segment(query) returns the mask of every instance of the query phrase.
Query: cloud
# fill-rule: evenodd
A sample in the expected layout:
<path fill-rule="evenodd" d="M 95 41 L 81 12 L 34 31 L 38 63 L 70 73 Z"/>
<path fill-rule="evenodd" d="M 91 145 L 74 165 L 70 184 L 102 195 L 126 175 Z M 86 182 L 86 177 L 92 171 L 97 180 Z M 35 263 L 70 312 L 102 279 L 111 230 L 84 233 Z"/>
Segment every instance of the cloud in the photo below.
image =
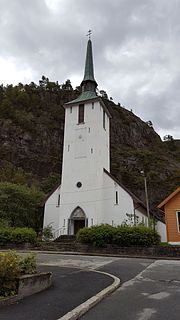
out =
<path fill-rule="evenodd" d="M 83 75 L 86 41 L 85 34 L 89 28 L 93 30 L 93 42 L 95 74 L 100 89 L 105 89 L 109 95 L 113 97 L 116 102 L 120 102 L 146 121 L 151 120 L 158 132 L 165 134 L 173 134 L 175 138 L 180 138 L 180 128 L 179 124 L 180 110 L 179 104 L 180 98 L 179 88 L 180 72 L 180 61 L 179 57 L 180 47 L 180 23 L 179 18 L 180 4 L 179 0 L 151 0 L 147 1 L 143 0 L 95 0 L 88 1 L 84 0 L 33 0 L 29 1 L 21 0 L 1 0 L 0 33 L 0 65 L 1 69 L 0 82 L 6 83 L 11 82 L 15 83 L 37 81 L 44 74 L 52 80 L 58 80 L 61 84 L 68 78 L 72 79 L 73 85 L 78 85 Z"/>

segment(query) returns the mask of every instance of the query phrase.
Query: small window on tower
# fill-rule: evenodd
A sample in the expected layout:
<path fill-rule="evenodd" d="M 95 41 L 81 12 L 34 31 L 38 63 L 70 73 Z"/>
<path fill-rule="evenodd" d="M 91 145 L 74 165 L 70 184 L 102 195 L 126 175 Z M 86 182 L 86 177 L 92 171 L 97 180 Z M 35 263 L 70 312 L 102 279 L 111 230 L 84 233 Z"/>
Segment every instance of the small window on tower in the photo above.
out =
<path fill-rule="evenodd" d="M 60 195 L 59 193 L 58 198 L 57 206 L 60 206 Z"/>
<path fill-rule="evenodd" d="M 84 123 L 84 104 L 80 104 L 79 106 L 78 113 L 78 124 L 83 123 Z"/>
<path fill-rule="evenodd" d="M 115 204 L 117 205 L 119 202 L 118 195 L 118 191 L 116 191 L 115 194 Z"/>
<path fill-rule="evenodd" d="M 70 107 L 70 113 L 72 113 L 72 107 Z"/>
<path fill-rule="evenodd" d="M 94 102 L 92 102 L 92 109 L 94 109 Z"/>
<path fill-rule="evenodd" d="M 106 121 L 105 116 L 105 110 L 103 110 L 103 127 L 106 131 L 106 126 L 105 119 Z"/>

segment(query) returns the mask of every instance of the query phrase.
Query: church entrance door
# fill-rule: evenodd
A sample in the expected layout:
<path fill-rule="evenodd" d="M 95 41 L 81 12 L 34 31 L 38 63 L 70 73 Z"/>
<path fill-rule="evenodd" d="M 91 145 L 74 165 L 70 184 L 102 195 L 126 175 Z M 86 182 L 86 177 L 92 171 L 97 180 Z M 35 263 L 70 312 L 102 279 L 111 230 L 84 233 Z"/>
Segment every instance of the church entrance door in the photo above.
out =
<path fill-rule="evenodd" d="M 80 229 L 85 227 L 85 220 L 74 220 L 74 232 L 75 236 Z"/>
<path fill-rule="evenodd" d="M 76 207 L 74 211 L 72 213 L 69 220 L 69 230 L 68 234 L 77 234 L 77 233 L 80 229 L 85 227 L 87 223 L 87 221 L 86 216 L 84 212 L 80 207 Z"/>

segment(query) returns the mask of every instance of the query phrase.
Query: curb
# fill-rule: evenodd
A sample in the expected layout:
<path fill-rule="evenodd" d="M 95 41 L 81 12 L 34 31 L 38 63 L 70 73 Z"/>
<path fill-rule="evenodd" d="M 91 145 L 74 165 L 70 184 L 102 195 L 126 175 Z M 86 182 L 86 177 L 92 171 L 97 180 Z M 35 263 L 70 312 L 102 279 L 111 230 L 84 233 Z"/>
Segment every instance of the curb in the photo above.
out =
<path fill-rule="evenodd" d="M 114 279 L 114 280 L 113 284 L 112 284 L 101 291 L 94 296 L 90 298 L 86 301 L 66 314 L 62 317 L 56 320 L 75 320 L 79 319 L 79 317 L 83 315 L 87 312 L 102 300 L 105 298 L 117 289 L 120 285 L 120 279 L 108 273 L 99 271 L 93 271 L 96 272 L 109 276 Z"/>
<path fill-rule="evenodd" d="M 63 255 L 90 256 L 98 256 L 122 258 L 128 258 L 145 259 L 168 260 L 180 260 L 180 257 L 162 256 L 157 256 L 139 255 L 134 255 L 116 254 L 104 253 L 86 252 L 80 252 L 74 251 L 76 252 L 70 251 L 59 251 L 47 250 L 23 249 L 17 249 L 16 251 L 21 253 L 25 253 L 32 252 L 39 254 L 56 254 Z M 7 249 L 1 249 L 2 252 L 7 251 L 9 250 Z"/>

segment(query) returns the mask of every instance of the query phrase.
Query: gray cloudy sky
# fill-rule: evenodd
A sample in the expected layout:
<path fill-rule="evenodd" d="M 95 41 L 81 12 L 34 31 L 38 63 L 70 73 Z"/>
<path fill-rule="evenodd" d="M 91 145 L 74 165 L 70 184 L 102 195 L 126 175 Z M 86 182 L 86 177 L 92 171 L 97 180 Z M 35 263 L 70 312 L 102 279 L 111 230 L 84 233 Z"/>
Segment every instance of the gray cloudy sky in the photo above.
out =
<path fill-rule="evenodd" d="M 155 129 L 162 137 L 166 134 L 171 134 L 175 138 L 180 138 L 180 8 L 180 0 L 29 0 L 0 0 L 0 83 L 28 83 L 32 81 L 37 82 L 43 74 L 50 79 L 62 83 L 69 77 L 72 82 L 73 86 L 79 85 L 83 75 L 86 43 L 87 39 L 85 35 L 89 28 L 94 31 L 92 36 L 94 57 L 95 75 L 100 89 L 104 89 L 115 101 L 125 105 L 127 109 L 132 109 L 134 113 L 146 121 L 151 120 Z"/>

